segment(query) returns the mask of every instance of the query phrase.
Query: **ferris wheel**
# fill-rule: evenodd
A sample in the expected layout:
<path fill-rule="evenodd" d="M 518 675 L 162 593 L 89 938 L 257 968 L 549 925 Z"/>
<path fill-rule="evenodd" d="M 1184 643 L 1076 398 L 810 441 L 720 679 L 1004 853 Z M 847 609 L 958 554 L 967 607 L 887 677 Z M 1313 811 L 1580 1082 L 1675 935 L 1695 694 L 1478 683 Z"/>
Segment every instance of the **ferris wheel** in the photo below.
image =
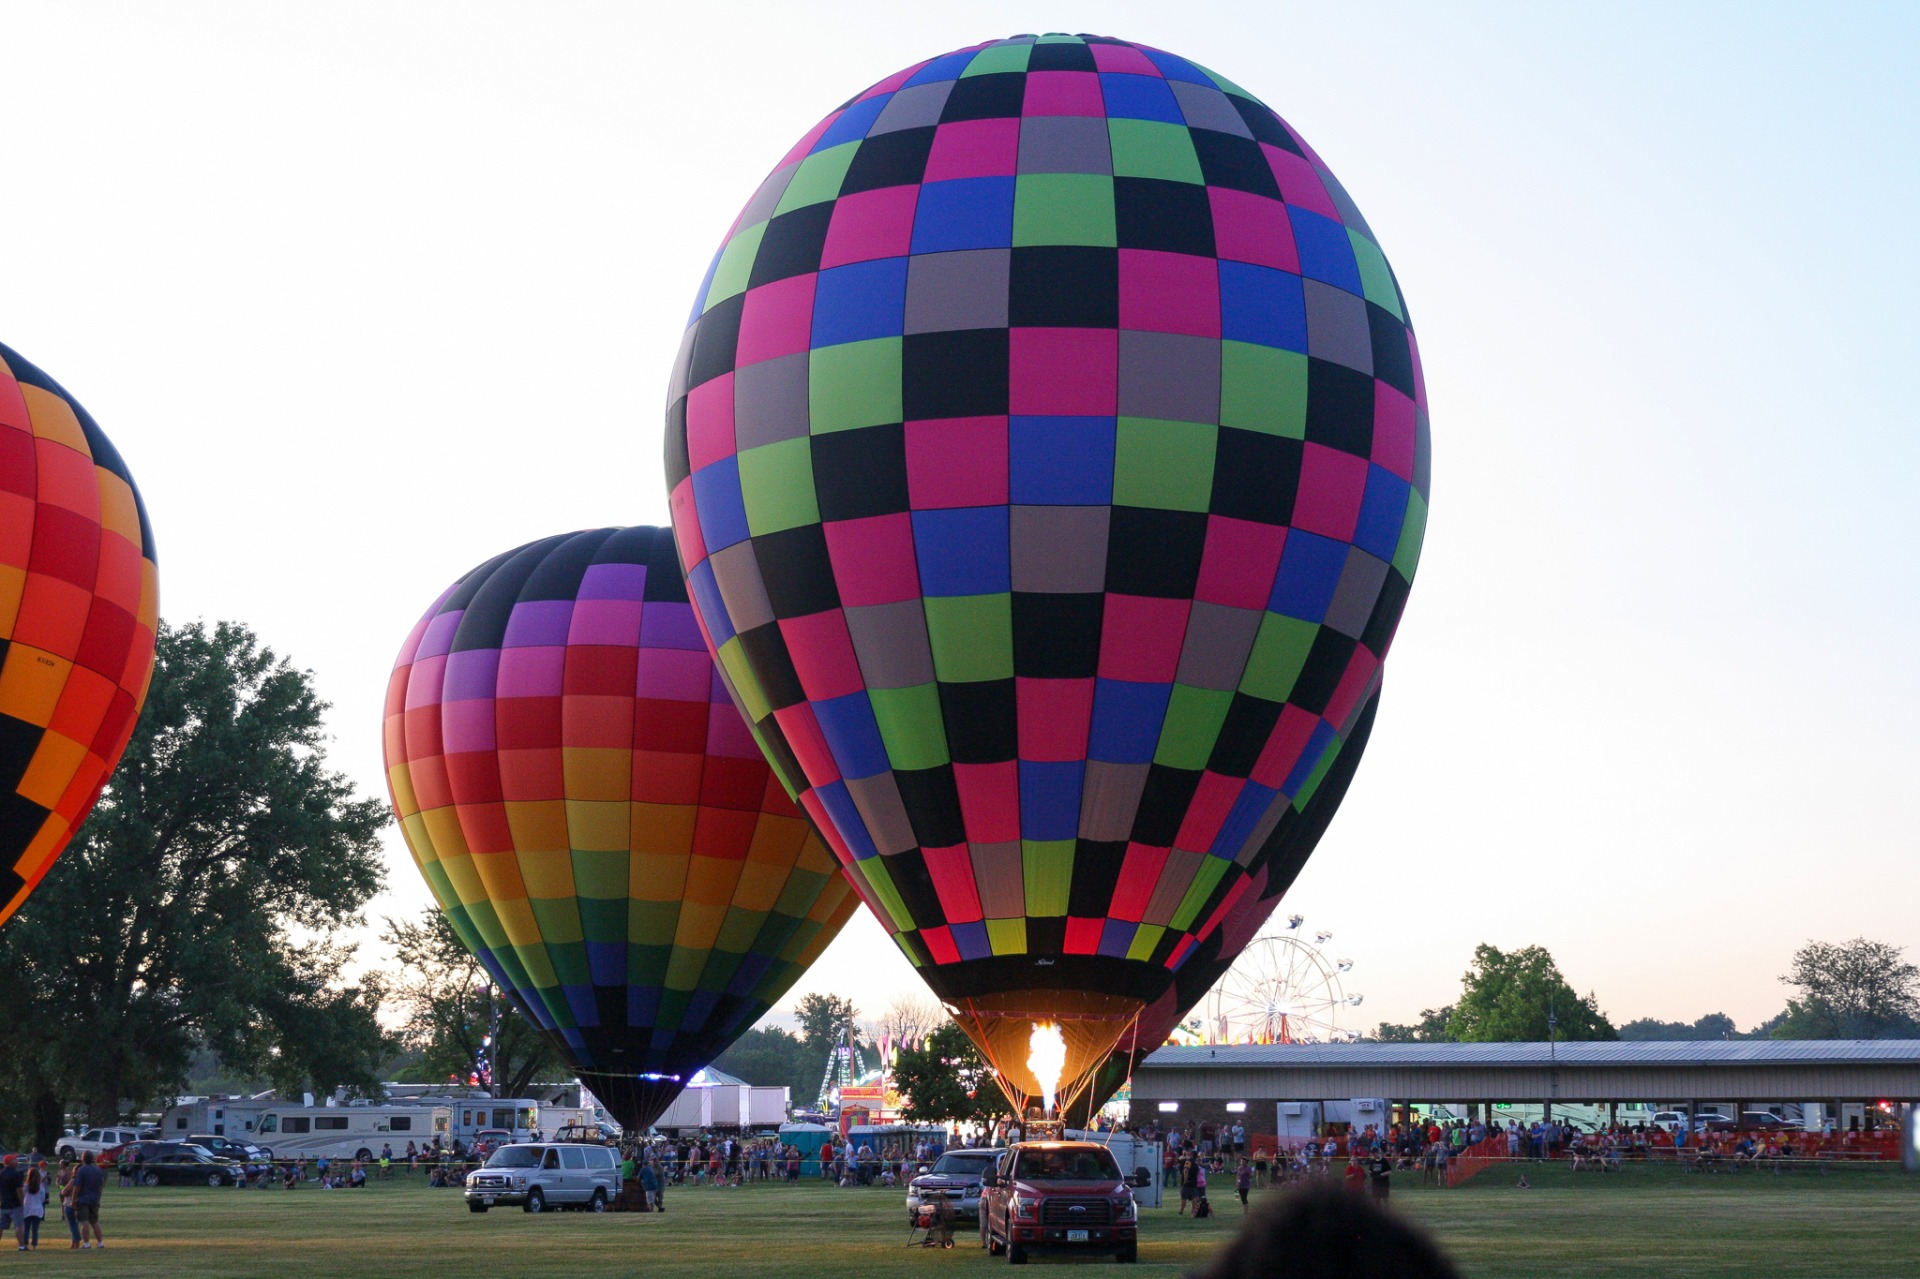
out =
<path fill-rule="evenodd" d="M 1325 948 L 1333 933 L 1326 931 L 1305 932 L 1303 915 L 1291 915 L 1283 928 L 1270 931 L 1251 942 L 1202 1001 L 1202 1033 L 1208 1044 L 1329 1043 L 1351 1041 L 1358 1035 L 1340 1024 L 1344 1011 L 1361 1005 L 1363 996 L 1346 992 L 1343 978 L 1352 968 L 1352 960 L 1329 957 Z"/>

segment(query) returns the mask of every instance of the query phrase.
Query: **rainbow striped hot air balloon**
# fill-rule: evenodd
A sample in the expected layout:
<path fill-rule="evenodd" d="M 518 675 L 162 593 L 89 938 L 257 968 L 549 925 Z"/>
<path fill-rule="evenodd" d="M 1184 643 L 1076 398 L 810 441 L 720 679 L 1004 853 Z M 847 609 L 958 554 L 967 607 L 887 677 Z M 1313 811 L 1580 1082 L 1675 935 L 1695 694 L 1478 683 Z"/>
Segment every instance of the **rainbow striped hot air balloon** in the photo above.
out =
<path fill-rule="evenodd" d="M 825 948 L 857 904 L 834 860 L 776 780 L 718 677 L 697 629 L 667 530 L 624 527 L 550 537 L 499 555 L 464 576 L 435 602 L 406 639 L 389 685 L 384 742 L 393 806 L 418 865 L 455 930 L 521 1010 L 546 1032 L 625 1127 L 643 1131 L 693 1074 L 760 1018 Z"/>

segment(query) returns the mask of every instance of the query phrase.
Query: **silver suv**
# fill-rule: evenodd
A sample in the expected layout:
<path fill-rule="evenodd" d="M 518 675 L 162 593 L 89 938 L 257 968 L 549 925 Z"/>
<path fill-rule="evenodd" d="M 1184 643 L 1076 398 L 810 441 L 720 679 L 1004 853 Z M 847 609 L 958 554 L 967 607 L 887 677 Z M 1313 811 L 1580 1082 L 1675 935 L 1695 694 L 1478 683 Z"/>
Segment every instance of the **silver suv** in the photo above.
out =
<path fill-rule="evenodd" d="M 537 1213 L 550 1208 L 579 1208 L 602 1213 L 619 1191 L 619 1169 L 615 1151 L 607 1146 L 570 1143 L 525 1143 L 500 1146 L 484 1166 L 467 1175 L 464 1194 L 470 1212 L 483 1213 L 493 1206 L 521 1205 L 526 1212 Z"/>

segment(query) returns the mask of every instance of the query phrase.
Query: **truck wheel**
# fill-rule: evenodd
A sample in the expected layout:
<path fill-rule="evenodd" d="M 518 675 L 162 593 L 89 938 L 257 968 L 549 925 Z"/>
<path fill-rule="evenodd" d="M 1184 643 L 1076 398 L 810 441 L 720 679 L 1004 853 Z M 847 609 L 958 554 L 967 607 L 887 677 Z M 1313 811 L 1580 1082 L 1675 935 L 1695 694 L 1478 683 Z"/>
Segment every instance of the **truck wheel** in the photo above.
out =
<path fill-rule="evenodd" d="M 537 1187 L 530 1190 L 525 1205 L 525 1212 L 536 1214 L 541 1213 L 545 1208 L 543 1192 Z"/>
<path fill-rule="evenodd" d="M 1128 1245 L 1116 1254 L 1116 1264 L 1135 1264 L 1138 1258 L 1137 1242 Z"/>
<path fill-rule="evenodd" d="M 472 1201 L 468 1203 L 469 1211 L 473 1213 L 486 1213 L 488 1210 L 488 1205 L 477 1201 Z"/>
<path fill-rule="evenodd" d="M 604 1213 L 608 1206 L 606 1192 L 602 1189 L 596 1189 L 593 1194 L 587 1206 L 588 1210 L 593 1213 Z"/>
<path fill-rule="evenodd" d="M 1006 1245 L 1006 1254 L 1010 1265 L 1026 1265 L 1029 1259 L 1027 1249 L 1016 1241 L 1009 1241 Z"/>
<path fill-rule="evenodd" d="M 73 1160 L 76 1156 L 75 1148 L 70 1145 L 66 1145 L 59 1148 L 57 1152 L 60 1158 L 68 1160 Z"/>

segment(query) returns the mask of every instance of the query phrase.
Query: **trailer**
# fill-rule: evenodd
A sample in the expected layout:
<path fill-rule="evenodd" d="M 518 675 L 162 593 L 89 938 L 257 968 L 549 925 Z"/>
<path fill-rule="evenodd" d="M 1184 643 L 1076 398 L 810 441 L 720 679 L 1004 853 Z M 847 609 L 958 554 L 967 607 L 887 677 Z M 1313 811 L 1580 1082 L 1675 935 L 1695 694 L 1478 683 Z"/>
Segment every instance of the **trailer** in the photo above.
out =
<path fill-rule="evenodd" d="M 755 1086 L 749 1088 L 747 1126 L 755 1130 L 765 1130 L 778 1129 L 788 1118 L 790 1089 L 785 1086 Z"/>
<path fill-rule="evenodd" d="M 743 1084 L 712 1084 L 714 1085 L 688 1087 L 680 1093 L 654 1123 L 654 1127 L 662 1132 L 723 1129 L 737 1129 L 744 1126 L 748 1087 Z"/>
<path fill-rule="evenodd" d="M 452 1112 L 447 1105 L 349 1106 L 290 1106 L 266 1110 L 259 1116 L 255 1140 L 273 1150 L 276 1159 L 334 1158 L 369 1160 L 377 1157 L 384 1146 L 395 1146 L 398 1154 L 410 1140 L 420 1148 L 450 1142 Z"/>
<path fill-rule="evenodd" d="M 470 1146 L 481 1132 L 490 1130 L 509 1134 L 508 1140 L 518 1142 L 530 1140 L 532 1131 L 543 1126 L 540 1102 L 524 1098 L 501 1099 L 481 1097 L 450 1099 L 447 1103 L 451 1113 L 448 1138 Z"/>

